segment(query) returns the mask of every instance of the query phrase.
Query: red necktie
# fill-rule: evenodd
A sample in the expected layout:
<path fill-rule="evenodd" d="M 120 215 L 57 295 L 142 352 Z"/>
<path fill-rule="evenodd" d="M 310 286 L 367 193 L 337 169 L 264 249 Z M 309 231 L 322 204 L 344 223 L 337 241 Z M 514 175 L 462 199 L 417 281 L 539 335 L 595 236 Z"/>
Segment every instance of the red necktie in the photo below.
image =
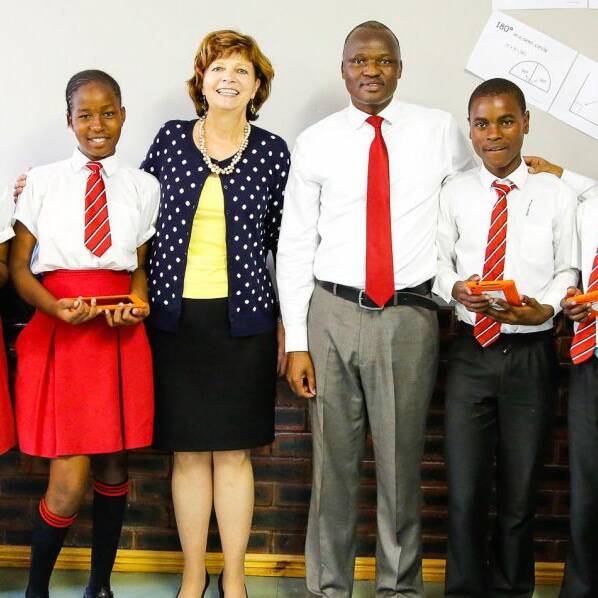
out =
<path fill-rule="evenodd" d="M 89 162 L 85 165 L 91 171 L 87 181 L 85 199 L 85 217 L 84 222 L 85 226 L 84 241 L 85 246 L 95 255 L 99 257 L 103 255 L 111 245 L 111 237 L 109 219 L 104 182 L 100 172 L 102 167 L 101 163 L 97 162 Z"/>
<path fill-rule="evenodd" d="M 510 183 L 501 183 L 494 181 L 491 186 L 496 190 L 497 199 L 492 212 L 483 269 L 482 280 L 503 280 L 506 248 L 507 220 L 507 195 L 516 186 Z M 474 328 L 474 336 L 482 347 L 487 347 L 496 341 L 500 335 L 500 323 L 482 314 L 477 313 Z"/>
<path fill-rule="evenodd" d="M 579 323 L 577 330 L 573 338 L 570 352 L 573 364 L 577 364 L 582 363 L 590 358 L 593 354 L 596 347 L 596 318 L 594 312 L 591 312 L 586 319 Z M 598 290 L 598 249 L 593 263 L 588 283 L 587 292 Z"/>
<path fill-rule="evenodd" d="M 381 128 L 383 118 L 379 116 L 371 116 L 365 121 L 375 128 L 375 136 L 370 147 L 368 168 L 366 250 L 366 275 L 365 294 L 379 306 L 383 306 L 392 296 L 394 292 L 394 278 L 390 210 L 390 192 L 388 152 L 382 135 Z"/>

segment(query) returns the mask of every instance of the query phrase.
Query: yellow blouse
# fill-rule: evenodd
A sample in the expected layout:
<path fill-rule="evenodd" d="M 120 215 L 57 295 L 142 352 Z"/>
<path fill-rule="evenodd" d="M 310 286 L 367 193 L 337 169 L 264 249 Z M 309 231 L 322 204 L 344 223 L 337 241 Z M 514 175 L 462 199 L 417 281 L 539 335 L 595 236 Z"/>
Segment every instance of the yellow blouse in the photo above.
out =
<path fill-rule="evenodd" d="M 194 217 L 188 251 L 184 282 L 183 297 L 193 299 L 205 299 L 228 297 L 227 259 L 226 250 L 226 227 L 224 213 L 224 197 L 219 175 L 210 175 L 205 181 Z"/>

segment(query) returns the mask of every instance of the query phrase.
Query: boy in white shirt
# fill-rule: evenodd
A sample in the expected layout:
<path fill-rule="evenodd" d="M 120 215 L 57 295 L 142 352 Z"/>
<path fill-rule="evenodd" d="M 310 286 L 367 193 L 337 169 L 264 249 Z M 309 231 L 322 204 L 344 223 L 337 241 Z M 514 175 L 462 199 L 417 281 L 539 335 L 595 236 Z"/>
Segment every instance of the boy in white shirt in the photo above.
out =
<path fill-rule="evenodd" d="M 460 329 L 450 354 L 446 396 L 446 453 L 449 494 L 449 531 L 447 564 L 446 595 L 472 598 L 531 597 L 534 589 L 533 523 L 542 453 L 549 429 L 551 402 L 555 387 L 556 359 L 553 345 L 552 320 L 560 308 L 560 299 L 577 278 L 577 272 L 571 265 L 576 200 L 574 192 L 550 174 L 529 175 L 520 151 L 529 128 L 529 116 L 522 91 L 506 79 L 492 79 L 475 88 L 469 103 L 470 138 L 484 165 L 457 176 L 441 190 L 438 238 L 439 260 L 435 289 L 446 301 L 455 300 Z M 514 279 L 521 294 L 519 306 L 472 293 L 466 281 Z M 488 516 L 493 484 L 493 463 L 496 458 L 496 518 L 490 546 L 487 542 Z"/>
<path fill-rule="evenodd" d="M 590 303 L 574 303 L 575 296 L 581 293 L 598 290 L 598 272 L 594 272 L 598 264 L 598 183 L 589 178 L 565 170 L 540 158 L 530 157 L 528 163 L 533 168 L 552 172 L 573 188 L 583 202 L 577 208 L 578 263 L 581 267 L 581 281 L 578 286 L 570 287 L 561 303 L 565 314 L 576 323 L 571 349 L 572 366 L 570 370 L 570 381 L 568 403 L 570 489 L 570 522 L 571 534 L 560 598 L 593 598 L 598 595 L 598 570 L 595 565 L 598 555 L 598 537 L 595 532 L 598 525 L 598 427 L 598 363 L 596 348 L 596 319 Z"/>

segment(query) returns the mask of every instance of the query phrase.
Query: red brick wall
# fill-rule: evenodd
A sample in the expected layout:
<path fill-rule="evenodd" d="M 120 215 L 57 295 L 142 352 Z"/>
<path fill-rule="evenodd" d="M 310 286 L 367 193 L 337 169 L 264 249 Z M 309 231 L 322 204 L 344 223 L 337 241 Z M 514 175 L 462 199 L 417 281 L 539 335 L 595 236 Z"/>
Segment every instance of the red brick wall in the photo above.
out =
<path fill-rule="evenodd" d="M 310 438 L 306 402 L 292 398 L 285 382 L 280 381 L 278 389 L 276 442 L 255 452 L 256 505 L 249 551 L 289 554 L 302 554 L 310 490 Z M 169 456 L 145 449 L 130 456 L 131 494 L 121 545 L 125 548 L 164 550 L 179 550 L 169 486 L 171 463 Z M 445 553 L 446 525 L 446 490 L 443 457 L 443 386 L 445 375 L 447 350 L 453 333 L 453 315 L 447 308 L 440 312 L 441 326 L 441 362 L 437 388 L 431 405 L 423 467 L 424 507 L 424 551 L 426 557 L 443 558 Z M 562 363 L 559 396 L 555 409 L 556 425 L 543 478 L 537 526 L 537 560 L 542 561 L 563 561 L 568 522 L 567 513 L 568 492 L 567 447 L 565 416 L 567 365 Z M 0 544 L 28 544 L 31 515 L 46 484 L 47 465 L 44 461 L 23 456 L 14 450 L 0 458 Z M 370 443 L 364 463 L 360 508 L 358 550 L 360 555 L 373 555 L 375 544 L 375 472 Z M 66 544 L 84 547 L 90 543 L 90 505 L 89 496 Z M 24 319 L 22 305 L 0 305 L 3 314 L 12 313 L 5 323 L 9 344 L 14 337 L 17 321 Z M 213 521 L 209 542 L 209 550 L 220 550 Z M 561 356 L 565 356 L 569 340 L 565 336 L 557 339 Z"/>

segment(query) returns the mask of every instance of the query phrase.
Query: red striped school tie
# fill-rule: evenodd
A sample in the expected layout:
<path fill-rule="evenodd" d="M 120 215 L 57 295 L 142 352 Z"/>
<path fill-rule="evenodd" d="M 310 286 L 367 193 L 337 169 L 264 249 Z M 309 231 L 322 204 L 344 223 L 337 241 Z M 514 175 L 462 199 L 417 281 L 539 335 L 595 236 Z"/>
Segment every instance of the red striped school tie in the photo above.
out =
<path fill-rule="evenodd" d="M 368 297 L 381 307 L 394 295 L 394 274 L 392 248 L 390 200 L 389 162 L 387 149 L 382 135 L 381 128 L 383 118 L 379 116 L 370 116 L 366 121 L 374 128 L 375 136 L 371 144 L 369 154 L 366 217 L 366 275 L 365 292 Z"/>
<path fill-rule="evenodd" d="M 85 246 L 96 256 L 101 257 L 108 249 L 112 245 L 108 209 L 104 181 L 100 173 L 102 166 L 100 162 L 89 162 L 85 165 L 91 171 L 87 181 L 85 199 L 85 217 L 84 222 L 85 226 L 84 241 Z"/>
<path fill-rule="evenodd" d="M 511 183 L 501 183 L 496 180 L 491 185 L 496 191 L 497 199 L 492 212 L 484 263 L 482 280 L 503 280 L 504 266 L 506 250 L 507 218 L 507 195 L 516 186 Z M 474 328 L 474 336 L 482 347 L 487 347 L 496 341 L 500 335 L 500 323 L 482 314 L 477 313 Z"/>
<path fill-rule="evenodd" d="M 591 312 L 586 319 L 579 323 L 577 330 L 573 338 L 570 352 L 572 361 L 575 364 L 582 363 L 590 358 L 594 353 L 596 346 L 596 317 L 594 312 Z M 598 248 L 594 259 L 588 283 L 588 287 L 586 292 L 589 292 L 598 290 Z"/>

